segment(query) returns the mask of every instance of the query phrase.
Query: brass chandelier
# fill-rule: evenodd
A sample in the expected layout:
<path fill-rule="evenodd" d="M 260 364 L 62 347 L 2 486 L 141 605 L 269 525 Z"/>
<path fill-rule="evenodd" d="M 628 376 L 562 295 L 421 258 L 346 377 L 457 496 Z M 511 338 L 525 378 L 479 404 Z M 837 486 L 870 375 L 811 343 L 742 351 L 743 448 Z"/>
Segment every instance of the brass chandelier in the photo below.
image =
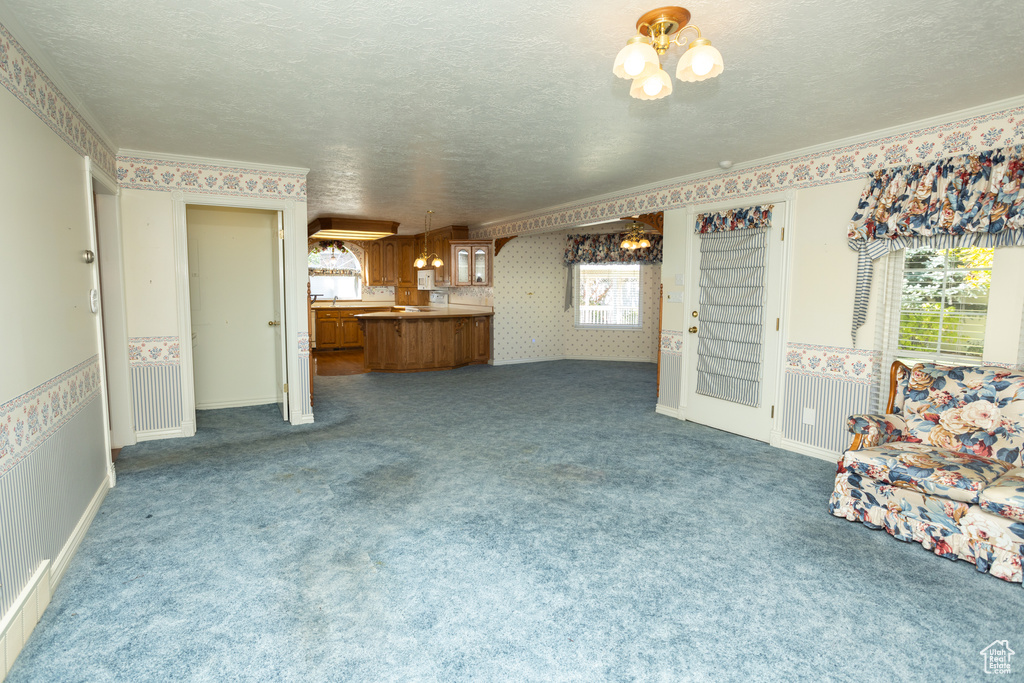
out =
<path fill-rule="evenodd" d="M 631 250 L 632 251 L 637 249 L 650 247 L 650 241 L 646 238 L 643 225 L 638 222 L 634 222 L 629 227 L 619 248 Z"/>
<path fill-rule="evenodd" d="M 419 257 L 414 262 L 414 267 L 418 269 L 425 268 L 429 259 L 432 267 L 437 268 L 444 265 L 442 260 L 437 254 L 433 252 L 428 255 L 426 250 L 427 240 L 427 236 L 430 230 L 431 218 L 434 211 L 428 210 L 424 219 L 424 248 Z"/>
<path fill-rule="evenodd" d="M 662 69 L 659 57 L 669 50 L 672 44 L 683 46 L 682 35 L 688 29 L 696 32 L 696 37 L 689 45 L 679 62 L 675 74 L 678 80 L 692 82 L 712 78 L 722 73 L 724 66 L 721 54 L 702 34 L 699 28 L 689 24 L 690 12 L 682 7 L 668 6 L 649 11 L 640 17 L 636 24 L 637 34 L 628 40 L 626 46 L 617 54 L 613 67 L 613 73 L 620 78 L 631 79 L 630 95 L 636 99 L 651 100 L 663 98 L 672 92 L 672 82 L 667 73 Z"/>

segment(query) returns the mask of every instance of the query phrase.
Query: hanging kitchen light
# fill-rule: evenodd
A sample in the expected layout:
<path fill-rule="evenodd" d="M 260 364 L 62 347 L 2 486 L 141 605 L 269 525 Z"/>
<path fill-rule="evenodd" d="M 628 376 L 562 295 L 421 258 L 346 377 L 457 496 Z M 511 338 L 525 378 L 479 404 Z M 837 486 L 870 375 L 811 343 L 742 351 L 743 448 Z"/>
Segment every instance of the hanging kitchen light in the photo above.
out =
<path fill-rule="evenodd" d="M 433 211 L 428 210 L 424 219 L 424 249 L 419 256 L 414 262 L 414 267 L 418 269 L 425 268 L 429 259 L 431 267 L 437 268 L 443 266 L 444 264 L 440 257 L 434 252 L 428 255 L 426 251 L 427 237 L 429 233 Z"/>

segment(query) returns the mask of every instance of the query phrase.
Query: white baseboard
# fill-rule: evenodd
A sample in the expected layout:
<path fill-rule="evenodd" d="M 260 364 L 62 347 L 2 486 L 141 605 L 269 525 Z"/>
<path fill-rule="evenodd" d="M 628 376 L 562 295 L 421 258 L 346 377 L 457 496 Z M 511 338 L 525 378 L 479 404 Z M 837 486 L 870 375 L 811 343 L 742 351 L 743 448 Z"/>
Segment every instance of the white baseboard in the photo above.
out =
<path fill-rule="evenodd" d="M 183 438 L 189 436 L 194 435 L 194 427 L 191 434 L 187 434 L 183 426 L 178 428 L 157 430 L 148 430 L 138 431 L 136 434 L 138 442 L 153 440 L 173 438 Z"/>
<path fill-rule="evenodd" d="M 109 478 L 104 477 L 92 500 L 80 519 L 70 537 L 56 558 L 50 572 L 50 580 L 51 590 L 59 584 L 72 558 L 79 546 L 108 492 L 110 487 Z"/>
<path fill-rule="evenodd" d="M 50 580 L 50 560 L 44 560 L 40 564 L 7 613 L 0 622 L 0 681 L 3 681 L 50 601 L 52 593 L 52 584 Z"/>
<path fill-rule="evenodd" d="M 673 417 L 679 419 L 683 419 L 680 415 L 678 409 L 672 408 L 657 403 L 656 407 L 655 412 L 661 414 Z"/>
<path fill-rule="evenodd" d="M 199 404 L 195 405 L 197 410 L 205 410 L 253 406 L 260 405 L 276 404 L 278 401 L 278 397 L 266 397 L 257 399 L 246 399 L 230 401 L 223 401 Z"/>
<path fill-rule="evenodd" d="M 838 462 L 842 455 L 838 453 L 822 448 L 783 438 L 780 442 L 779 447 L 786 450 L 830 462 L 834 464 Z"/>
<path fill-rule="evenodd" d="M 611 357 L 576 356 L 554 356 L 550 357 L 544 357 L 513 359 L 494 360 L 490 363 L 496 366 L 528 363 L 532 363 L 565 360 L 585 360 L 615 362 L 626 362 L 649 363 L 653 364 L 657 362 L 655 358 L 633 358 Z"/>
<path fill-rule="evenodd" d="M 308 414 L 294 413 L 289 420 L 292 425 L 306 424 L 310 424 L 314 423 L 314 414 Z"/>

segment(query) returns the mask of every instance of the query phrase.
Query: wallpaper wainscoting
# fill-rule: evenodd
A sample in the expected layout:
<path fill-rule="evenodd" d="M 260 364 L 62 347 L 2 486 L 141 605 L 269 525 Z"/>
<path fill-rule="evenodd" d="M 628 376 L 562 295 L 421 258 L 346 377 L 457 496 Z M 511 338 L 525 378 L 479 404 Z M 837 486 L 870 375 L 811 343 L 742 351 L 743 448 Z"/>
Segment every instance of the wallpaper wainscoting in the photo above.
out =
<path fill-rule="evenodd" d="M 659 374 L 659 391 L 658 404 L 673 411 L 678 410 L 681 400 L 681 384 L 683 364 L 682 351 L 683 346 L 684 332 L 668 330 L 662 330 L 660 338 L 661 364 Z"/>
<path fill-rule="evenodd" d="M 299 370 L 300 380 L 299 382 L 302 400 L 302 407 L 301 414 L 304 416 L 310 416 L 314 414 L 310 402 L 310 338 L 308 333 L 301 332 L 298 334 L 299 354 Z"/>
<path fill-rule="evenodd" d="M 133 394 L 135 428 L 137 432 L 149 432 L 181 428 L 182 418 L 181 376 L 179 337 L 169 337 L 134 337 L 129 339 L 129 355 Z"/>
<path fill-rule="evenodd" d="M 872 393 L 879 374 L 880 353 L 868 350 L 794 343 L 789 343 L 786 350 L 785 371 L 785 389 L 782 417 L 782 429 L 784 438 L 839 454 L 848 447 L 852 437 L 847 430 L 846 421 L 851 414 L 870 413 Z M 803 408 L 815 409 L 814 425 L 803 424 Z"/>
<path fill-rule="evenodd" d="M 106 475 L 102 409 L 100 390 L 98 356 L 89 360 L 0 407 L 0 572 L 0 615 L 6 614 L 43 559 L 55 560 L 69 538 Z"/>

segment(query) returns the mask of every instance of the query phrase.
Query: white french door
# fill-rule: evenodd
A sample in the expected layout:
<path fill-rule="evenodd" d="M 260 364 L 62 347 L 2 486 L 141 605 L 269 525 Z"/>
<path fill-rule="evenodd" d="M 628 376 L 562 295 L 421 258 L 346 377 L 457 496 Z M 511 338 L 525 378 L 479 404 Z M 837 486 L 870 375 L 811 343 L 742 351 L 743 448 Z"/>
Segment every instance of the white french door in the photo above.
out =
<path fill-rule="evenodd" d="M 778 394 L 784 271 L 783 238 L 790 202 L 775 202 L 770 228 L 757 230 L 742 230 L 705 236 L 695 233 L 691 222 L 688 233 L 689 270 L 687 292 L 687 319 L 689 336 L 685 361 L 686 387 L 682 417 L 688 420 L 765 442 L 769 441 L 779 407 L 775 402 Z"/>

